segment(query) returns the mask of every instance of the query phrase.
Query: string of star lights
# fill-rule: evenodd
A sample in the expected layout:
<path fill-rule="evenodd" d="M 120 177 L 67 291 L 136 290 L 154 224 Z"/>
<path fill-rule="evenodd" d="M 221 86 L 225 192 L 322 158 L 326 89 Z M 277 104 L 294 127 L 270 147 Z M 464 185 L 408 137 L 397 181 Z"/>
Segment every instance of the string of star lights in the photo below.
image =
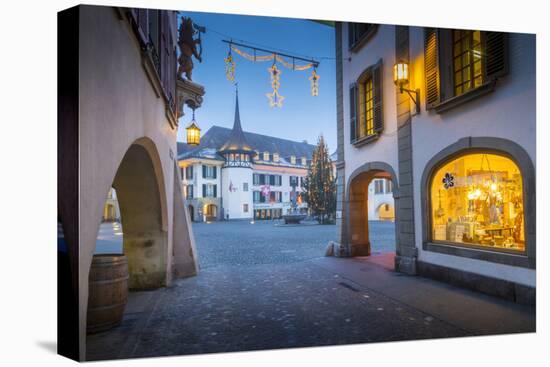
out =
<path fill-rule="evenodd" d="M 300 56 L 292 55 L 241 43 L 237 43 L 230 40 L 222 40 L 222 42 L 228 43 L 229 47 L 228 55 L 224 60 L 226 68 L 226 78 L 231 82 L 235 83 L 235 61 L 231 53 L 234 52 L 245 59 L 252 62 L 265 62 L 272 61 L 272 66 L 267 69 L 270 75 L 272 91 L 266 94 L 270 107 L 282 107 L 282 103 L 285 97 L 279 94 L 280 82 L 280 78 L 282 71 L 278 68 L 277 63 L 293 71 L 303 71 L 312 69 L 312 75 L 309 77 L 311 94 L 313 96 L 319 96 L 319 81 L 320 77 L 317 73 L 317 68 L 320 62 L 312 58 L 308 59 Z M 247 49 L 252 50 L 252 53 L 242 50 Z"/>

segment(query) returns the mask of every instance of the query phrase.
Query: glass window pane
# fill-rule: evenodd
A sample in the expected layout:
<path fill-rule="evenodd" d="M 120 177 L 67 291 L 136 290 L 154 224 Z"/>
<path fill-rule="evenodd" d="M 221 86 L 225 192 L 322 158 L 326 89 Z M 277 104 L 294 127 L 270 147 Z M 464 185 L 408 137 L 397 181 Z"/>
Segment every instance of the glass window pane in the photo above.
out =
<path fill-rule="evenodd" d="M 447 163 L 440 167 L 432 178 L 430 190 L 431 205 L 432 241 L 480 247 L 501 251 L 525 251 L 525 243 L 522 180 L 521 172 L 515 163 L 506 157 L 489 153 L 477 153 L 462 156 Z"/>

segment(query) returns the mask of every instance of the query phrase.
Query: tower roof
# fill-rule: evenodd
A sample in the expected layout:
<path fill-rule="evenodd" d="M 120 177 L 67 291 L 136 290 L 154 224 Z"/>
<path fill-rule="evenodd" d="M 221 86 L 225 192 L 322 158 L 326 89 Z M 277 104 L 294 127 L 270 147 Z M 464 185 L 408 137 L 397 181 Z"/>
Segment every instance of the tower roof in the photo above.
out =
<path fill-rule="evenodd" d="M 241 126 L 240 117 L 238 97 L 238 91 L 236 91 L 235 115 L 233 128 L 229 137 L 227 141 L 221 146 L 219 150 L 221 153 L 226 152 L 254 152 L 252 148 L 247 141 L 244 134 Z"/>

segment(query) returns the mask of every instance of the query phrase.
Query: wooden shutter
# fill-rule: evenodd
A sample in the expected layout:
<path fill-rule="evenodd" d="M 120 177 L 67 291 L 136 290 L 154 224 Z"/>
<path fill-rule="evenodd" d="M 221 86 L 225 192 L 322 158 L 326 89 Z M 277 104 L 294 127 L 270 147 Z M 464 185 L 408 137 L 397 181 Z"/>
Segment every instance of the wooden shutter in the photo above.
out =
<path fill-rule="evenodd" d="M 217 178 L 217 168 L 215 165 L 213 168 L 213 177 L 214 179 Z"/>
<path fill-rule="evenodd" d="M 432 109 L 440 103 L 440 81 L 438 35 L 438 30 L 435 28 L 425 28 L 424 39 L 425 66 L 426 88 L 426 109 Z"/>
<path fill-rule="evenodd" d="M 373 67 L 372 73 L 373 87 L 373 102 L 374 124 L 374 130 L 376 133 L 380 133 L 384 130 L 383 115 L 383 99 L 382 92 L 383 94 L 382 85 L 382 59 Z"/>
<path fill-rule="evenodd" d="M 203 198 L 206 197 L 206 184 L 202 184 L 202 196 Z"/>
<path fill-rule="evenodd" d="M 148 43 L 148 36 L 149 32 L 148 27 L 148 10 L 146 9 L 139 8 L 138 10 L 137 8 L 138 20 L 138 32 L 141 39 L 142 44 L 145 45 Z"/>
<path fill-rule="evenodd" d="M 486 60 L 486 76 L 488 80 L 494 80 L 507 74 L 509 69 L 508 54 L 508 34 L 501 32 L 485 32 Z"/>
<path fill-rule="evenodd" d="M 214 184 L 213 187 L 213 197 L 216 198 L 217 196 L 217 185 Z"/>
<path fill-rule="evenodd" d="M 353 83 L 350 88 L 349 95 L 350 105 L 349 103 L 350 109 L 350 143 L 354 143 L 356 141 L 357 125 L 357 97 L 358 91 L 357 84 Z"/>
<path fill-rule="evenodd" d="M 206 178 L 206 166 L 204 165 L 202 165 L 202 178 Z"/>

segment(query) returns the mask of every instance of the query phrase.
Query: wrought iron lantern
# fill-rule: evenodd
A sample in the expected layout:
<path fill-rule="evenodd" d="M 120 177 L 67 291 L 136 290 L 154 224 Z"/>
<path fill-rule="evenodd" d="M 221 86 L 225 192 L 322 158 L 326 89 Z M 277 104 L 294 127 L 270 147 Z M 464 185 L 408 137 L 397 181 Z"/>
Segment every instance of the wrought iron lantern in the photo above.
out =
<path fill-rule="evenodd" d="M 186 128 L 187 140 L 187 144 L 192 145 L 199 145 L 200 143 L 200 133 L 201 129 L 198 126 L 195 120 L 195 109 L 193 109 L 193 117 L 191 122 Z"/>
<path fill-rule="evenodd" d="M 393 80 L 395 85 L 399 87 L 400 93 L 406 92 L 415 104 L 416 108 L 416 113 L 419 114 L 420 112 L 420 89 L 413 90 L 407 89 L 403 87 L 409 83 L 410 76 L 409 69 L 409 64 L 403 61 L 399 61 L 394 65 L 393 70 Z"/>

